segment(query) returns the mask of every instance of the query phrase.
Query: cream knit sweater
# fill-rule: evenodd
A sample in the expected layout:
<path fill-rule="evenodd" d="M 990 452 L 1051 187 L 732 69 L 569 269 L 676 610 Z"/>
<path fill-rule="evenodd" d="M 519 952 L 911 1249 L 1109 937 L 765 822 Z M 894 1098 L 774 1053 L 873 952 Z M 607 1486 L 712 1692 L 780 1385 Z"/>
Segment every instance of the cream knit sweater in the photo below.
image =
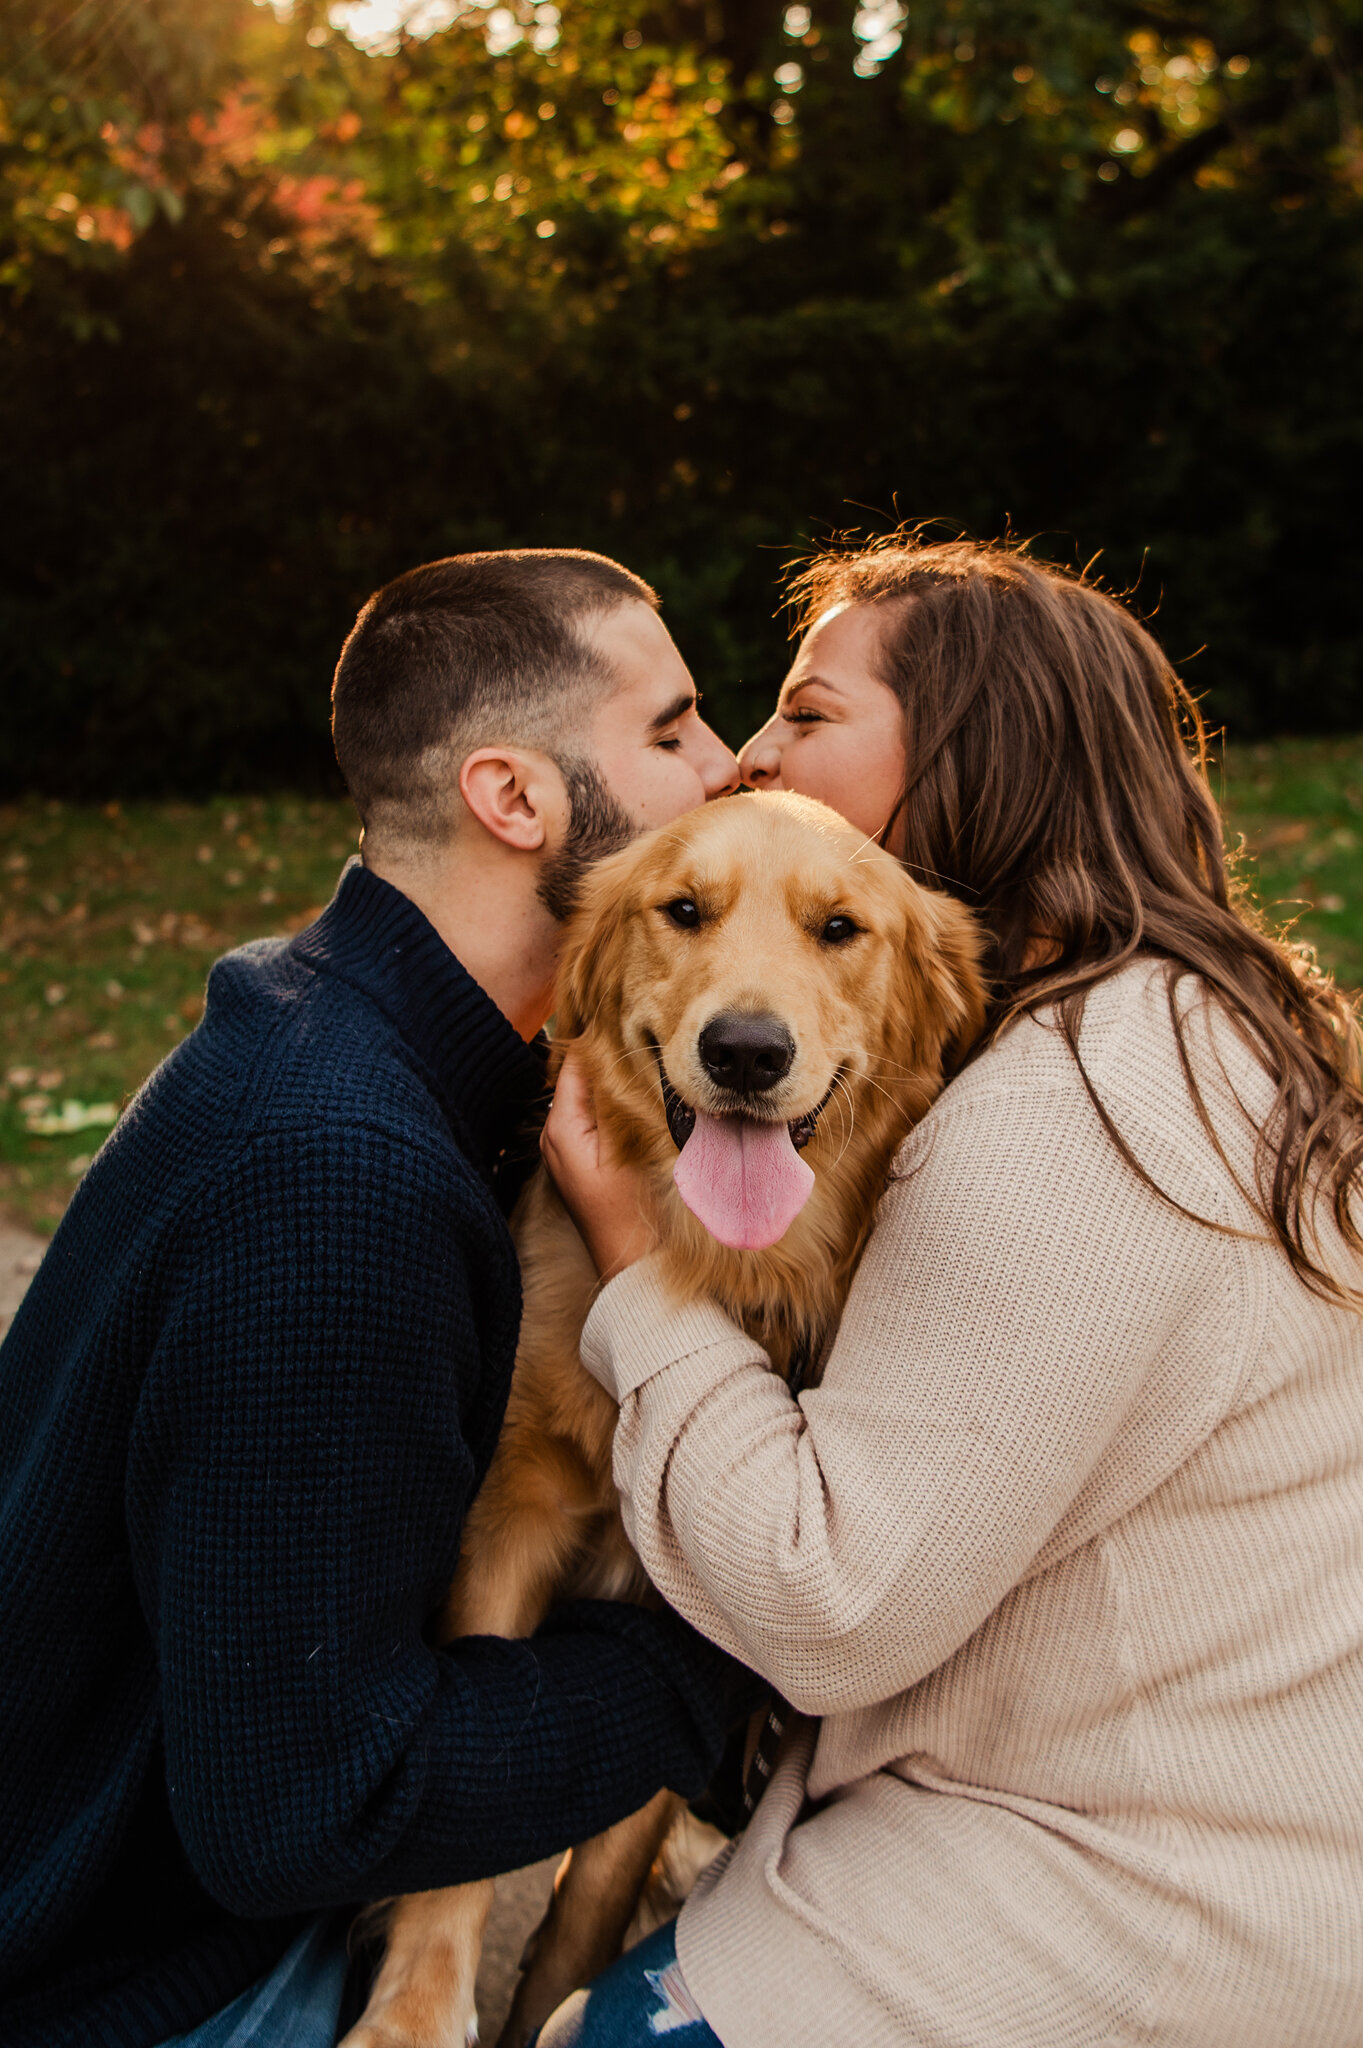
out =
<path fill-rule="evenodd" d="M 603 1290 L 583 1336 L 583 1360 L 622 1404 L 614 1464 L 629 1533 L 654 1583 L 696 1625 L 767 1675 L 804 1714 L 753 1823 L 705 1877 L 680 1918 L 679 1950 L 687 1982 L 727 2048 L 1085 2048 L 1138 2042 L 1176 2048 L 1356 2048 L 1363 2043 L 1363 1319 L 1311 1296 L 1272 1244 L 1201 1228 L 1143 1186 L 1104 1134 L 1068 1053 L 1050 1023 L 1025 1020 L 958 1078 L 902 1150 L 820 1386 L 794 1401 L 754 1345 L 711 1303 L 670 1303 L 647 1260 Z M 1090 999 L 1081 1047 L 1098 1094 L 1159 1185 L 1191 1210 L 1252 1231 L 1255 1222 L 1199 1123 L 1180 1074 L 1161 970 L 1142 962 L 1109 979 Z M 1248 1177 L 1254 1135 L 1230 1090 L 1261 1118 L 1271 1097 L 1258 1063 L 1185 982 L 1198 1074 L 1230 1161 Z"/>

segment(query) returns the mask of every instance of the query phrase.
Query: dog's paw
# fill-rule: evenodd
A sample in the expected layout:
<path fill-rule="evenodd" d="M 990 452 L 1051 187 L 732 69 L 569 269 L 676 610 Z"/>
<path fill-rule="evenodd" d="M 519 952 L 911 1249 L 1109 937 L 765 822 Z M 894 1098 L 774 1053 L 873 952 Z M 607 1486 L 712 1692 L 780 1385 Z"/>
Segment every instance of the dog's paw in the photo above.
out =
<path fill-rule="evenodd" d="M 455 2034 L 433 2034 L 423 2027 L 414 2028 L 407 2020 L 381 2014 L 367 2014 L 347 2033 L 337 2048 L 460 2048 Z M 469 2017 L 462 2035 L 462 2048 L 478 2048 L 479 2040 L 478 2016 L 475 2010 Z"/>
<path fill-rule="evenodd" d="M 381 2021 L 363 2019 L 352 2028 L 338 2045 L 338 2048 L 430 2048 L 428 2044 L 402 2026 L 391 2026 Z"/>

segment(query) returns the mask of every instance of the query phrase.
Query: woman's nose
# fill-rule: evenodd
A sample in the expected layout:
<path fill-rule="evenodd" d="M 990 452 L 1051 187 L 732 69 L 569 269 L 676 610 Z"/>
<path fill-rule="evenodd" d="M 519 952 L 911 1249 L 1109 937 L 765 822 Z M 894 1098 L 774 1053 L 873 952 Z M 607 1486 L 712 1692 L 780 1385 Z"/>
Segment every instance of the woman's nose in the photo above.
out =
<path fill-rule="evenodd" d="M 751 787 L 769 786 L 780 781 L 781 748 L 776 735 L 776 721 L 771 721 L 744 744 L 739 753 L 739 768 L 743 781 Z"/>

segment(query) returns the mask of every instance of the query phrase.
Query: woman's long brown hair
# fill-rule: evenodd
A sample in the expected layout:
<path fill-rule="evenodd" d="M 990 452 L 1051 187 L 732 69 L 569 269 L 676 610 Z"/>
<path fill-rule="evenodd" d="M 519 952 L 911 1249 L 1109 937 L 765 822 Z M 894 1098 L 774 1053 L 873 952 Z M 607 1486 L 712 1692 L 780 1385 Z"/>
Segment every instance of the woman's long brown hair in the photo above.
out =
<path fill-rule="evenodd" d="M 919 879 L 952 892 L 976 911 L 991 937 L 992 1004 L 985 1044 L 1018 1015 L 1051 1004 L 1104 1128 L 1131 1168 L 1163 1197 L 1098 1098 L 1078 1053 L 1087 991 L 1138 954 L 1167 960 L 1168 1001 L 1185 1079 L 1203 1126 L 1232 1174 L 1194 1075 L 1178 984 L 1190 974 L 1209 986 L 1276 1086 L 1274 1106 L 1258 1135 L 1254 1187 L 1241 1189 L 1306 1285 L 1322 1295 L 1363 1307 L 1363 1291 L 1325 1265 L 1312 1213 L 1323 1195 L 1348 1248 L 1363 1251 L 1350 1203 L 1363 1168 L 1363 1061 L 1354 1009 L 1305 948 L 1271 936 L 1228 871 L 1219 812 L 1207 780 L 1207 737 L 1197 706 L 1152 637 L 1124 605 L 1090 581 L 1009 545 L 927 541 L 905 532 L 867 546 L 834 545 L 800 567 L 789 592 L 802 630 L 836 604 L 885 606 L 881 675 L 905 708 L 906 781 L 899 807 L 904 862 Z"/>

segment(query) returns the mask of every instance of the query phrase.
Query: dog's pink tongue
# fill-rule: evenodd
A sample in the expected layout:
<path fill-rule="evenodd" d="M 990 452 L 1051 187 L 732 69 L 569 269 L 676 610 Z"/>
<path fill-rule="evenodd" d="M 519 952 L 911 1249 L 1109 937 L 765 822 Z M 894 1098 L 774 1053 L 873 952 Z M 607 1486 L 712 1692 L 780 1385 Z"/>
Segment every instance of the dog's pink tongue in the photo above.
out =
<path fill-rule="evenodd" d="M 762 1249 L 781 1239 L 804 1205 L 814 1185 L 815 1174 L 796 1152 L 785 1122 L 761 1123 L 735 1117 L 716 1118 L 697 1113 L 695 1126 L 674 1167 L 674 1181 L 685 1204 L 719 1242 L 734 1248 Z"/>

